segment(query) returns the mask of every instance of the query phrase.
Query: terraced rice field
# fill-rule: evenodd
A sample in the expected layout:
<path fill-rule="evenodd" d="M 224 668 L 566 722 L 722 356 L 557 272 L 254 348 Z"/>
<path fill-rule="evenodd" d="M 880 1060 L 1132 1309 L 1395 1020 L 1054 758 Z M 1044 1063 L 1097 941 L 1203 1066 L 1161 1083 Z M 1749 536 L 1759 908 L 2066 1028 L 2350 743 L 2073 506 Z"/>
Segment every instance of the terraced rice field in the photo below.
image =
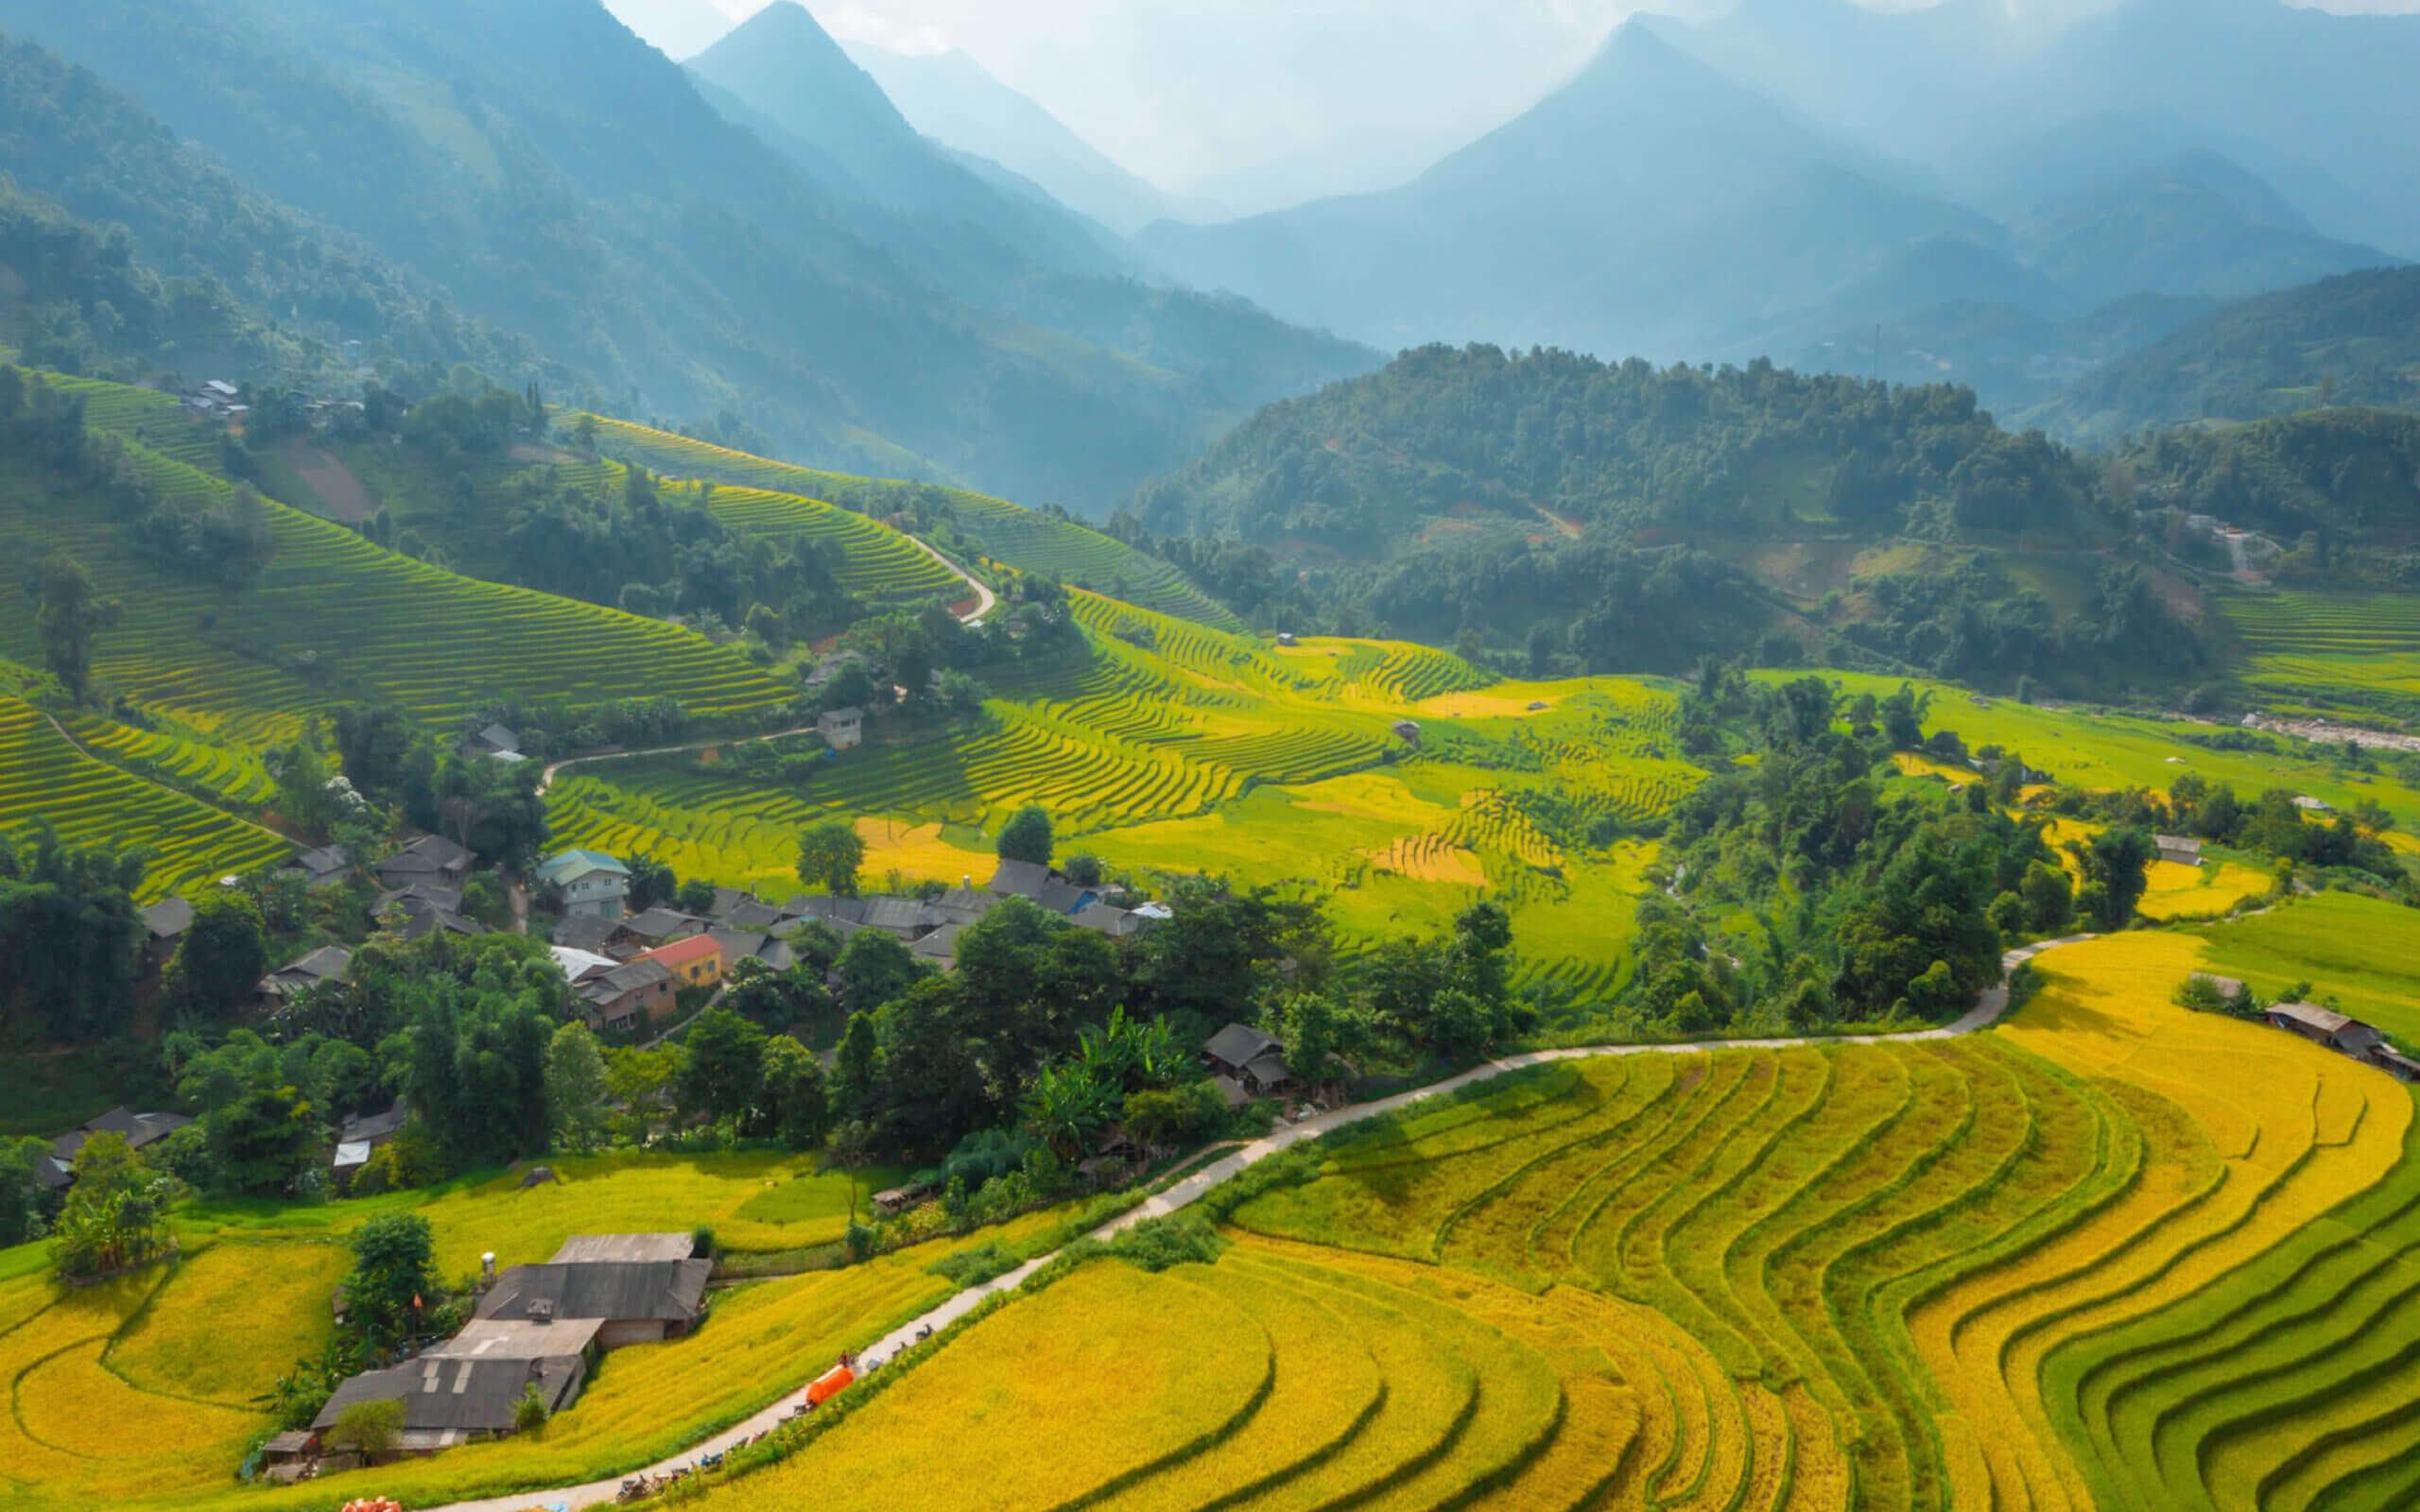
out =
<path fill-rule="evenodd" d="M 895 490 L 945 500 L 956 533 L 987 556 L 1021 572 L 1046 576 L 1154 610 L 1229 629 L 1241 628 L 1232 613 L 1191 584 L 1176 568 L 1078 523 L 964 490 L 856 478 L 798 467 L 603 417 L 594 419 L 601 446 L 672 476 L 730 482 L 810 500 L 825 499 L 844 490 Z M 581 417 L 566 414 L 560 423 L 576 425 Z"/>
<path fill-rule="evenodd" d="M 1562 1059 L 1332 1137 L 1315 1175 L 1236 1207 L 1219 1262 L 1154 1278 L 1102 1266 L 979 1325 L 841 1433 L 709 1499 L 770 1507 L 914 1441 L 1023 1465 L 1030 1421 L 1050 1418 L 1063 1478 L 1028 1495 L 989 1486 L 981 1505 L 1160 1508 L 1496 1507 L 2397 1509 L 2420 1492 L 2420 1145 L 2411 1091 L 2347 1058 L 2262 1026 L 2173 1008 L 2168 991 L 2265 919 L 2065 947 L 2042 961 L 2050 985 L 2001 1030 L 1963 1040 Z M 1105 1405 L 1071 1391 L 1102 1332 L 1147 1352 L 1164 1338 L 1218 1341 L 1198 1401 L 1149 1372 Z M 1236 1411 L 1265 1347 L 1270 1371 L 1257 1410 Z"/>
<path fill-rule="evenodd" d="M 293 847 L 282 837 L 171 789 L 149 782 L 85 754 L 61 736 L 43 712 L 16 698 L 0 696 L 0 830 L 14 831 L 38 818 L 47 821 L 63 838 L 85 843 L 120 842 L 131 836 L 153 850 L 141 888 L 141 902 L 156 901 L 194 882 L 269 865 L 290 856 Z"/>
<path fill-rule="evenodd" d="M 828 816 L 913 829 L 947 824 L 959 838 L 940 881 L 988 870 L 980 836 L 1028 802 L 1052 813 L 1063 851 L 1088 850 L 1144 879 L 1208 870 L 1243 881 L 1297 885 L 1326 899 L 1349 939 L 1441 927 L 1482 891 L 1512 905 L 1527 974 L 1561 1004 L 1586 1004 L 1616 981 L 1639 884 L 1637 860 L 1548 830 L 1540 813 L 1644 820 L 1666 812 L 1700 775 L 1668 752 L 1670 696 L 1625 679 L 1514 687 L 1501 697 L 1484 675 L 1443 652 L 1394 643 L 1315 641 L 1288 648 L 1078 593 L 1075 615 L 1091 634 L 1084 658 L 1044 672 L 1012 672 L 994 685 L 986 728 L 940 740 L 875 726 L 867 746 L 823 759 L 788 783 L 751 779 L 728 764 L 679 759 L 582 765 L 555 785 L 548 800 L 556 838 L 617 853 L 650 852 L 688 874 L 783 893 L 792 885 L 797 832 Z M 1391 730 L 1407 716 L 1423 728 L 1418 748 Z"/>
<path fill-rule="evenodd" d="M 2217 602 L 2250 658 L 2245 680 L 2276 696 L 2308 695 L 2323 702 L 2367 694 L 2420 695 L 2420 605 L 2408 595 L 2287 592 L 2227 594 Z"/>
<path fill-rule="evenodd" d="M 671 626 L 536 593 L 471 580 L 380 549 L 347 528 L 269 504 L 277 557 L 256 586 L 236 593 L 166 575 L 118 548 L 119 527 L 90 507 L 42 504 L 14 490 L 0 499 L 0 541 L 21 557 L 63 549 L 86 563 L 100 593 L 123 602 L 124 623 L 100 638 L 95 670 L 114 689 L 197 729 L 252 745 L 289 734 L 301 714 L 339 702 L 384 698 L 434 724 L 451 723 L 493 696 L 595 703 L 628 697 L 671 695 L 702 718 L 744 714 L 784 706 L 792 695 L 735 653 Z M 228 491 L 220 479 L 139 446 L 132 455 L 166 493 L 217 500 Z M 41 660 L 30 601 L 18 596 L 0 614 L 0 654 L 37 665 Z"/>

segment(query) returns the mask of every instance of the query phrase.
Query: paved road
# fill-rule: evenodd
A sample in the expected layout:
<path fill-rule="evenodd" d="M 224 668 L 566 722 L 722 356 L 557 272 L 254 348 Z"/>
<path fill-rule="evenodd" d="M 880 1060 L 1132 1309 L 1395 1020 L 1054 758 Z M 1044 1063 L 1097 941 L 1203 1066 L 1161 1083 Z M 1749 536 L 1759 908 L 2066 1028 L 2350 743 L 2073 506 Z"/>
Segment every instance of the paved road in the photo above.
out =
<path fill-rule="evenodd" d="M 1988 1028 L 2006 1011 L 2009 994 L 2005 982 L 1982 994 L 1974 1009 L 1947 1025 L 1901 1035 L 1791 1038 L 1582 1047 L 1527 1053 L 1486 1062 L 1452 1078 L 1373 1102 L 1353 1105 L 1284 1126 L 1197 1171 L 1092 1233 L 1104 1240 L 1145 1221 L 1176 1212 L 1252 1166 L 1303 1141 L 1518 1070 L 1563 1060 L 1628 1055 L 1687 1054 L 1732 1048 L 1787 1048 L 1843 1043 L 1948 1040 Z M 858 1351 L 865 1361 L 890 1361 L 925 1328 L 938 1332 L 994 1294 L 1017 1288 L 1056 1256 L 1044 1256 L 991 1281 L 967 1289 Z M 700 1456 L 729 1450 L 783 1421 L 799 1400 L 795 1392 L 832 1363 L 820 1358 L 797 1363 L 799 1386 L 773 1406 L 642 1473 L 664 1473 L 694 1464 Z M 617 1478 L 569 1487 L 452 1504 L 433 1512 L 520 1512 L 542 1505 L 575 1509 L 614 1501 L 621 1481 Z M 2003 955 L 2003 974 L 2052 948 L 2083 942 L 2095 936 L 2081 935 L 2023 947 Z"/>

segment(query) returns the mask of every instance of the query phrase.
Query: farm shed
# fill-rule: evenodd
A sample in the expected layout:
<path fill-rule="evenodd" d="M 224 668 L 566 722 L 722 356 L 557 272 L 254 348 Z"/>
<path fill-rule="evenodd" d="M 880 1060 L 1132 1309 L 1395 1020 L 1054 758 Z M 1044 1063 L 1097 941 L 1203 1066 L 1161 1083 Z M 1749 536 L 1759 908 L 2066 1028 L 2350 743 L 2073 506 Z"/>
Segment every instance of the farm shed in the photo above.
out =
<path fill-rule="evenodd" d="M 2158 834 L 2153 837 L 2161 861 L 2193 867 L 2201 867 L 2203 842 L 2195 838 L 2167 834 Z"/>
<path fill-rule="evenodd" d="M 1421 728 L 1417 722 L 1408 719 L 1395 721 L 1391 727 L 1391 732 L 1416 750 L 1421 745 Z"/>
<path fill-rule="evenodd" d="M 2272 1005 L 2266 1014 L 2273 1026 L 2295 1033 L 2314 1042 L 2358 1057 L 2366 1057 L 2370 1050 L 2381 1042 L 2377 1030 L 2342 1013 L 2305 1003 L 2282 1003 Z"/>
<path fill-rule="evenodd" d="M 840 750 L 856 747 L 862 744 L 864 713 L 860 708 L 851 707 L 826 712 L 818 717 L 816 729 L 832 749 Z"/>
<path fill-rule="evenodd" d="M 2405 1082 L 2420 1082 L 2420 1060 L 2401 1054 L 2382 1042 L 2370 1047 L 2367 1057 L 2370 1064 Z"/>
<path fill-rule="evenodd" d="M 711 1262 L 698 1258 L 670 1261 L 602 1261 L 510 1266 L 478 1302 L 476 1318 L 557 1322 L 592 1319 L 598 1321 L 597 1342 L 606 1349 L 681 1337 L 699 1322 Z"/>
<path fill-rule="evenodd" d="M 338 1127 L 337 1147 L 331 1160 L 331 1174 L 341 1191 L 367 1161 L 377 1147 L 392 1142 L 407 1121 L 408 1109 L 400 1104 L 381 1114 L 348 1116 Z"/>

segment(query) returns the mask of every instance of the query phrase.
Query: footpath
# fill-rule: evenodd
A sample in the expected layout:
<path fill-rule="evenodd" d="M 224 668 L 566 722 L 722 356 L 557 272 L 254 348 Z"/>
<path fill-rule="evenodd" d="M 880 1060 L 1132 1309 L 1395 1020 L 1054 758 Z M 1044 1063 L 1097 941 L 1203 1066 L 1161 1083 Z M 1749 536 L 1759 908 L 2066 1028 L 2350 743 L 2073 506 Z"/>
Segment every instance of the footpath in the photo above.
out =
<path fill-rule="evenodd" d="M 2003 954 L 2003 982 L 1982 993 L 1972 1010 L 1947 1025 L 1905 1034 L 1753 1039 L 1582 1047 L 1526 1053 L 1490 1060 L 1454 1077 L 1371 1102 L 1352 1105 L 1286 1125 L 1214 1161 L 1099 1228 L 1087 1237 L 1107 1240 L 1141 1223 L 1177 1212 L 1257 1163 L 1305 1141 L 1514 1072 L 1563 1060 L 1658 1054 L 1690 1054 L 1727 1049 L 1807 1047 L 1830 1044 L 1937 1040 L 1957 1038 L 1989 1028 L 2008 1010 L 2008 977 L 2019 966 L 2054 948 L 2082 943 L 2097 936 L 2078 935 L 2022 947 Z M 1014 1290 L 1057 1257 L 1055 1250 L 987 1282 L 964 1290 L 857 1351 L 865 1362 L 888 1362 L 927 1332 L 937 1332 L 999 1293 Z M 797 1386 L 773 1405 L 667 1459 L 631 1473 L 632 1478 L 668 1474 L 695 1467 L 700 1459 L 733 1450 L 787 1419 L 807 1381 L 830 1366 L 829 1360 L 804 1361 Z M 525 1512 L 537 1506 L 565 1512 L 615 1501 L 624 1476 L 572 1486 L 455 1503 L 427 1512 Z"/>

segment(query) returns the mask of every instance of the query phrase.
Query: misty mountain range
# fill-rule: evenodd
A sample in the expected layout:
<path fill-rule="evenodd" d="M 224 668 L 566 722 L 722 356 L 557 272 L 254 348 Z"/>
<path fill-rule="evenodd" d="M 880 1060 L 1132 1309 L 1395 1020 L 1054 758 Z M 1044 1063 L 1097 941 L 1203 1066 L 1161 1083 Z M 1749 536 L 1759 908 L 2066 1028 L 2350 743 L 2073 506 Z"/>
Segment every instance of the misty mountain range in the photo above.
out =
<path fill-rule="evenodd" d="M 302 334 L 382 344 L 441 375 L 448 353 L 542 352 L 503 365 L 620 414 L 750 430 L 793 456 L 847 470 L 955 481 L 1102 514 L 1262 404 L 1377 368 L 1388 349 L 1481 339 L 1665 361 L 1775 361 L 1899 379 L 1969 382 L 2003 414 L 2043 408 L 2100 366 L 2191 331 L 2234 301 L 2420 253 L 2420 165 L 2397 146 L 2420 139 L 2420 17 L 2339 17 L 2260 0 L 2135 0 L 2051 34 L 2016 33 L 1995 0 L 1886 16 L 1837 0 L 1752 0 L 1714 24 L 1634 20 L 1535 107 L 1393 188 L 1238 219 L 1157 191 L 961 56 L 911 59 L 841 45 L 788 0 L 729 28 L 703 0 L 614 0 L 625 18 L 703 43 L 681 65 L 589 0 L 227 0 L 205 14 L 169 0 L 0 0 L 0 30 L 47 50 L 15 89 L 10 174 L 75 216 L 126 223 L 162 274 L 214 277 Z M 301 273 L 335 258 L 407 295 L 344 307 Z M 231 186 L 164 212 L 156 184 L 196 175 L 167 165 L 162 144 L 199 154 Z"/>

